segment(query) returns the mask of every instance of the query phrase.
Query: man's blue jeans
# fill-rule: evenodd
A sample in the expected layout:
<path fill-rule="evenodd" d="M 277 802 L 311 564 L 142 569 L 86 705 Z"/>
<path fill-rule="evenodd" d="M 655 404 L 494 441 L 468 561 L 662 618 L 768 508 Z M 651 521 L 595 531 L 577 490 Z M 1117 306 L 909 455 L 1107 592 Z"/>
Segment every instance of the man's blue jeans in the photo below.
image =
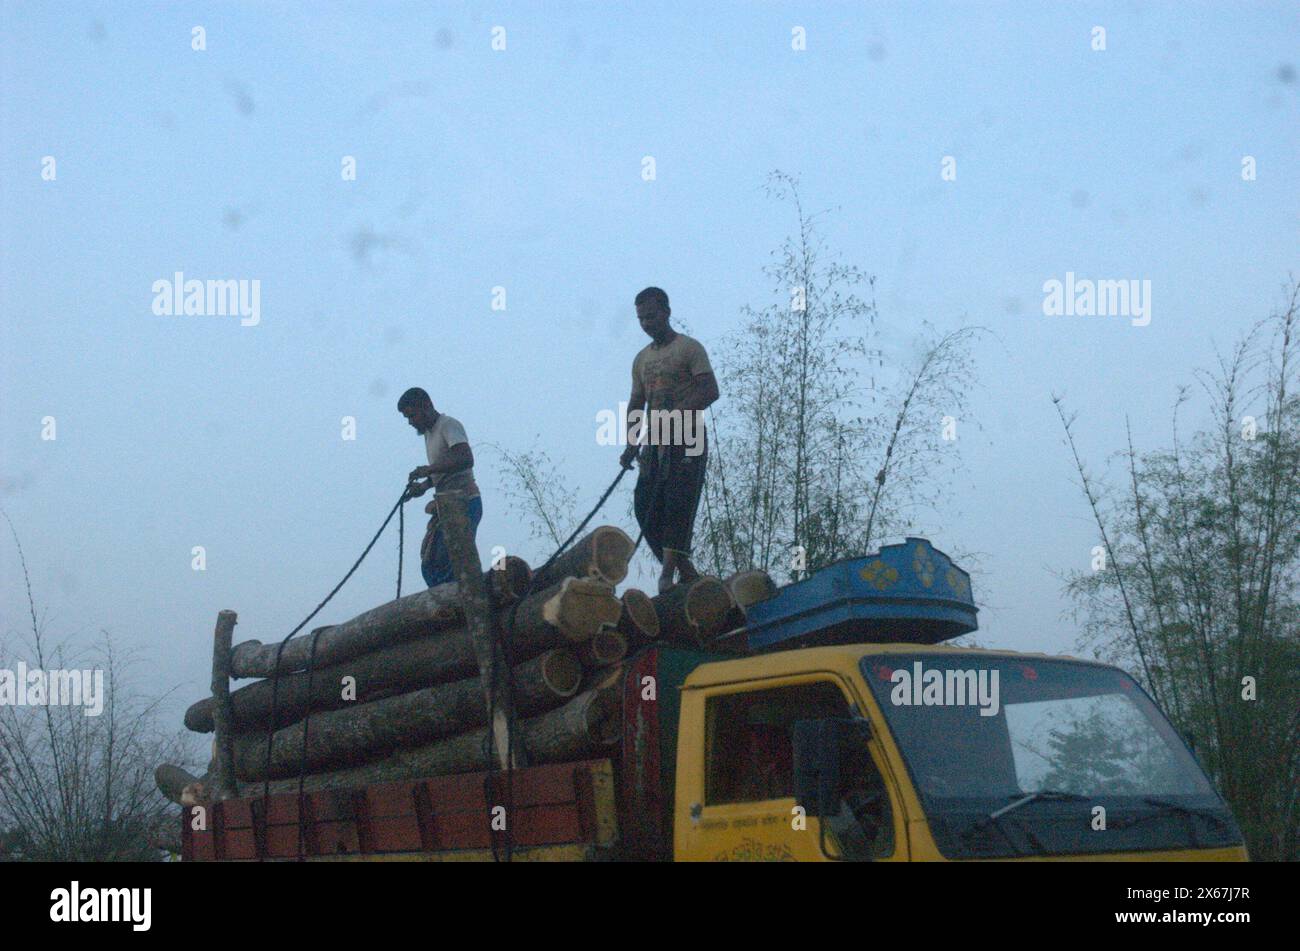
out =
<path fill-rule="evenodd" d="M 454 581 L 455 575 L 440 525 L 435 531 L 426 555 L 422 561 L 421 568 L 424 579 L 429 587 Z M 470 527 L 471 537 L 476 539 L 477 528 L 482 516 L 482 506 L 481 497 L 475 497 L 467 502 L 467 511 Z"/>

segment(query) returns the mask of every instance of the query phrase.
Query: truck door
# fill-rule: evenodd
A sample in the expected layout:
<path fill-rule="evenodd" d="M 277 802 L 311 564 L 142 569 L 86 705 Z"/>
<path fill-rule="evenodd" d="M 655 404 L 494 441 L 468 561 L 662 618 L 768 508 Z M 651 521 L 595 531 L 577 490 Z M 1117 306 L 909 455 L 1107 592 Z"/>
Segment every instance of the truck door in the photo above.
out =
<path fill-rule="evenodd" d="M 838 681 L 827 676 L 772 685 L 772 681 L 694 689 L 684 692 L 677 774 L 674 846 L 678 860 L 731 861 L 824 861 L 816 819 L 801 816 L 794 798 L 792 727 L 800 719 L 849 718 L 852 714 L 847 693 Z M 860 851 L 876 859 L 904 858 L 902 825 L 892 788 L 888 788 L 873 751 L 862 758 L 857 779 L 865 787 L 880 790 L 880 822 L 874 839 L 856 843 Z M 827 849 L 837 855 L 836 839 L 831 838 Z"/>

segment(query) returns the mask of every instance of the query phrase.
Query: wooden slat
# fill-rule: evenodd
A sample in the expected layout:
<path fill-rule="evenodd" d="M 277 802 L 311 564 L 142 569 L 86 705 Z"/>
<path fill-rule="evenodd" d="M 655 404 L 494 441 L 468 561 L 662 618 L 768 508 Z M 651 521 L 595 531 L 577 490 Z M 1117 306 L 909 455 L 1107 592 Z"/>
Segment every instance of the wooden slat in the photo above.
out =
<path fill-rule="evenodd" d="M 254 860 L 257 858 L 257 846 L 253 829 L 225 829 L 221 837 L 222 861 Z"/>
<path fill-rule="evenodd" d="M 315 823 L 312 828 L 312 845 L 311 854 L 316 855 L 360 853 L 361 849 L 356 823 L 349 821 L 327 821 Z"/>
<path fill-rule="evenodd" d="M 484 773 L 380 784 L 353 790 L 332 790 L 304 796 L 304 857 L 449 851 L 469 852 L 491 848 L 489 802 L 484 797 Z M 594 770 L 601 770 L 602 783 L 608 786 L 608 761 L 581 763 L 564 763 L 521 769 L 514 774 L 512 807 L 507 819 L 514 848 L 534 848 L 577 843 L 604 842 L 611 834 L 598 826 L 601 804 L 609 791 L 593 786 Z M 290 859 L 299 857 L 298 795 L 278 794 L 265 801 L 269 819 L 265 829 L 259 828 L 263 799 L 228 800 L 213 806 L 208 817 L 214 828 L 205 834 L 189 831 L 189 812 L 185 813 L 183 836 L 187 857 L 197 861 L 223 860 Z M 492 775 L 492 805 L 506 805 L 506 775 Z"/>
<path fill-rule="evenodd" d="M 421 831 L 417 818 L 412 811 L 410 815 L 372 818 L 369 827 L 367 851 L 379 852 L 402 851 L 418 851 L 422 848 Z"/>

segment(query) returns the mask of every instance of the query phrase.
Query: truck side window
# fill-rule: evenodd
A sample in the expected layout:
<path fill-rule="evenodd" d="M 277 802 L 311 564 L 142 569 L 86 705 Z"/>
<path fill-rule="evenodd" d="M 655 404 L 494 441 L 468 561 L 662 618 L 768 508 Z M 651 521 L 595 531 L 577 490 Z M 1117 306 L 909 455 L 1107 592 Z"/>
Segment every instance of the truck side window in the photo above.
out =
<path fill-rule="evenodd" d="M 893 818 L 886 786 L 866 744 L 855 743 L 841 750 L 840 813 L 826 818 L 829 828 L 839 841 L 842 854 L 859 859 L 882 859 L 894 852 Z"/>
<path fill-rule="evenodd" d="M 850 710 L 841 690 L 833 682 L 824 681 L 759 691 L 720 695 L 707 699 L 706 720 L 708 733 L 705 802 L 710 805 L 771 800 L 794 796 L 793 776 L 792 726 L 797 720 L 850 717 Z"/>

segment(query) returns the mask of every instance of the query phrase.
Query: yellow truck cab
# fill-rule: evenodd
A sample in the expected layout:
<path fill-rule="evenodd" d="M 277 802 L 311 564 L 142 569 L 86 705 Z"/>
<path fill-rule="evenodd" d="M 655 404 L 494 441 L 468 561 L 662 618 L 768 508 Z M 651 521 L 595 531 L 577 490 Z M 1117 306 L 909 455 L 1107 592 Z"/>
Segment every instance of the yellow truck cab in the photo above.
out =
<path fill-rule="evenodd" d="M 1004 859 L 1241 861 L 1247 858 L 1233 818 L 1182 741 L 1134 680 L 1114 667 L 1067 658 L 920 644 L 848 644 L 784 651 L 699 665 L 687 676 L 680 694 L 672 853 L 676 860 L 735 861 L 903 861 Z"/>

